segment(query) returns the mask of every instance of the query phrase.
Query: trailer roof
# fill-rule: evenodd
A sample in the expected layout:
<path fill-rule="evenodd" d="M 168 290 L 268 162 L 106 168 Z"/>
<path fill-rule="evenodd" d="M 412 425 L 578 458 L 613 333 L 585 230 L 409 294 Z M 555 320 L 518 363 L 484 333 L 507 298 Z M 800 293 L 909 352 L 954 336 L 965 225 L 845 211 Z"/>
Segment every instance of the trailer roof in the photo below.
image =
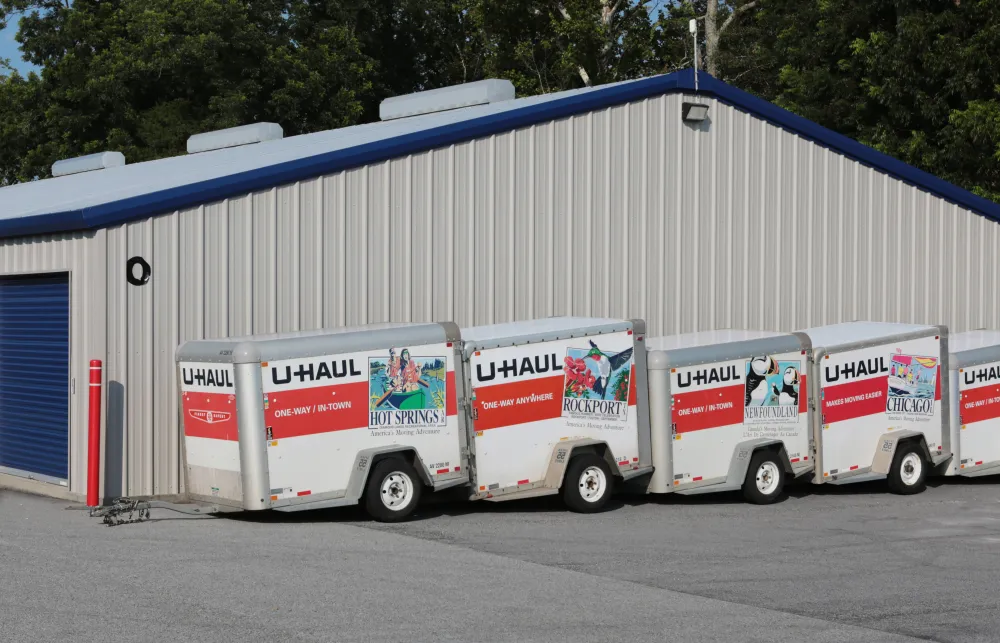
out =
<path fill-rule="evenodd" d="M 579 334 L 590 330 L 601 329 L 606 330 L 612 328 L 631 329 L 632 323 L 628 320 L 605 318 L 575 317 L 566 316 L 546 318 L 472 327 L 462 327 L 461 332 L 463 341 L 478 344 L 502 342 L 509 340 L 525 339 L 563 333 L 568 334 L 575 333 Z"/>
<path fill-rule="evenodd" d="M 746 341 L 781 336 L 786 333 L 766 331 L 731 329 L 718 329 L 720 330 L 703 331 L 659 337 L 650 337 L 646 339 L 647 350 L 661 350 L 665 351 Z"/>
<path fill-rule="evenodd" d="M 955 334 L 949 336 L 948 341 L 949 350 L 953 353 L 995 347 L 1000 347 L 1000 330 L 982 329 Z"/>
<path fill-rule="evenodd" d="M 671 93 L 695 94 L 692 69 L 629 81 L 349 127 L 249 145 L 174 157 L 8 186 L 0 189 L 0 238 L 91 229 L 105 227 L 339 171 L 591 111 Z M 979 214 L 1000 221 L 1000 205 L 983 198 L 701 73 L 698 94 L 715 98 L 802 137 Z"/>
<path fill-rule="evenodd" d="M 853 321 L 807 329 L 802 331 L 808 335 L 814 347 L 828 347 L 887 338 L 922 331 L 937 330 L 937 327 L 927 325 L 866 321 Z"/>

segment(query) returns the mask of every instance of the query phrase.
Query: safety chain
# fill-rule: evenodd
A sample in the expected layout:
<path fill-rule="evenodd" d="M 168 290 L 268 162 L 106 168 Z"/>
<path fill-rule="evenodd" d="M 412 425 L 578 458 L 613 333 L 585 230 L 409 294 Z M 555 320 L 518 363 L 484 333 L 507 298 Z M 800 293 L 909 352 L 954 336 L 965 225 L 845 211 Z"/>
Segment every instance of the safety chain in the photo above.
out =
<path fill-rule="evenodd" d="M 103 516 L 103 524 L 110 526 L 115 526 L 125 524 L 136 523 L 149 518 L 151 512 L 147 501 L 124 498 L 119 498 L 114 500 L 110 506 L 97 508 L 91 511 L 91 516 Z"/>

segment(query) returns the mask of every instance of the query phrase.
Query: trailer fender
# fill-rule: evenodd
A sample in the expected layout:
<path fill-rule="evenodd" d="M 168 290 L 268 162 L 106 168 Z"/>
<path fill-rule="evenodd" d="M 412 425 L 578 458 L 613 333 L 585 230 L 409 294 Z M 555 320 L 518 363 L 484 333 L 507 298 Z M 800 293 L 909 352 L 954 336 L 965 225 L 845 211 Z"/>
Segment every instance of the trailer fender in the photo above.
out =
<path fill-rule="evenodd" d="M 750 462 L 754 454 L 761 449 L 770 449 L 776 451 L 787 475 L 793 475 L 793 470 L 783 442 L 777 439 L 763 438 L 756 438 L 739 443 L 734 449 L 727 478 L 726 488 L 737 489 L 742 486 L 746 478 Z"/>
<path fill-rule="evenodd" d="M 433 481 L 427 468 L 415 448 L 405 445 L 387 445 L 360 450 L 356 456 L 345 498 L 355 504 L 362 498 L 369 474 L 375 463 L 389 456 L 398 455 L 404 458 L 414 467 L 424 484 L 429 487 L 433 487 Z"/>
<path fill-rule="evenodd" d="M 606 442 L 588 438 L 560 441 L 554 446 L 546 474 L 544 486 L 548 488 L 561 489 L 566 469 L 573 456 L 582 452 L 589 452 L 598 454 L 606 461 L 613 475 L 620 478 L 618 466 L 610 447 Z"/>
<path fill-rule="evenodd" d="M 878 444 L 871 468 L 872 473 L 888 475 L 898 447 L 903 442 L 916 441 L 920 444 L 921 451 L 928 465 L 932 466 L 936 464 L 929 451 L 923 433 L 907 430 L 884 433 L 878 440 Z"/>

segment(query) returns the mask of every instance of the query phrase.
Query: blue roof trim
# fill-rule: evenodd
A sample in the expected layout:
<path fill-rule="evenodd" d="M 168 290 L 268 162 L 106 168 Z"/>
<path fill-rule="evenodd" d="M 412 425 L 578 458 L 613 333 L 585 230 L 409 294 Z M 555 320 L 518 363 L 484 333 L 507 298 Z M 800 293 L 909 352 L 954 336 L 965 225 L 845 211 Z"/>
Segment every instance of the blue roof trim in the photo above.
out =
<path fill-rule="evenodd" d="M 689 69 L 670 74 L 598 89 L 558 99 L 333 152 L 82 209 L 18 219 L 0 219 L 0 238 L 82 230 L 115 225 L 226 198 L 435 148 L 663 94 L 694 91 L 694 73 Z M 698 93 L 710 96 L 848 157 L 984 216 L 1000 221 L 1000 205 L 976 195 L 716 79 L 701 72 Z"/>
<path fill-rule="evenodd" d="M 811 141 L 974 212 L 1000 222 L 1000 204 L 972 193 L 951 183 L 813 122 L 705 74 L 699 74 L 699 93 L 709 95 Z"/>

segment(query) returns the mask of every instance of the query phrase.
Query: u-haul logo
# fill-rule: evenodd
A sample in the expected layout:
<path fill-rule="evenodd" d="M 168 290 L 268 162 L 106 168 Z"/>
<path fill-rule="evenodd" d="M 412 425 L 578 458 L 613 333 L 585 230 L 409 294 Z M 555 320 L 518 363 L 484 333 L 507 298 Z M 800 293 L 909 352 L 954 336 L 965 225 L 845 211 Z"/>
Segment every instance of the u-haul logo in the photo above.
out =
<path fill-rule="evenodd" d="M 232 416 L 232 412 L 224 412 L 205 410 L 189 410 L 189 415 L 196 420 L 209 424 L 224 422 L 228 421 Z"/>

